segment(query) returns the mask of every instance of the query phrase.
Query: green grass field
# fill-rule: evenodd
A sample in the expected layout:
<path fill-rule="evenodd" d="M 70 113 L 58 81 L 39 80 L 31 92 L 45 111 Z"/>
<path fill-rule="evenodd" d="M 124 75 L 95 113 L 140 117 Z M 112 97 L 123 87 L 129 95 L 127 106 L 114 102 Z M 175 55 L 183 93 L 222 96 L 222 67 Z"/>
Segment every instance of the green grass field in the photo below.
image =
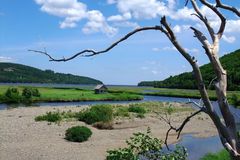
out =
<path fill-rule="evenodd" d="M 34 97 L 33 101 L 55 102 L 60 101 L 64 102 L 64 101 L 68 102 L 75 101 L 89 101 L 112 100 L 118 101 L 123 100 L 139 100 L 143 98 L 142 95 L 163 96 L 177 97 L 194 98 L 200 98 L 199 90 L 179 89 L 156 88 L 148 87 L 133 87 L 113 86 L 109 86 L 109 93 L 101 94 L 94 94 L 94 91 L 88 88 L 89 89 L 83 88 L 62 88 L 40 87 L 34 87 L 38 89 L 41 94 L 41 97 Z M 240 91 L 228 91 L 228 97 L 231 103 L 231 97 L 235 94 L 240 100 Z M 216 95 L 214 90 L 209 90 L 209 96 L 211 100 L 215 100 L 216 99 Z M 0 95 L 3 95 L 10 86 L 0 86 Z M 21 86 L 16 87 L 21 91 L 21 90 L 25 87 Z"/>
<path fill-rule="evenodd" d="M 63 102 L 82 101 L 102 101 L 111 100 L 115 101 L 126 100 L 139 100 L 143 98 L 141 95 L 126 93 L 109 93 L 99 94 L 95 94 L 93 90 L 84 90 L 76 88 L 57 88 L 39 87 L 33 87 L 38 89 L 41 95 L 40 97 L 33 97 L 33 101 L 56 102 Z M 3 95 L 9 87 L 10 86 L 0 86 L 0 95 Z M 21 93 L 24 87 L 23 86 L 19 86 L 17 87 Z"/>
<path fill-rule="evenodd" d="M 117 87 L 119 86 L 115 87 L 115 86 L 113 87 L 109 87 L 110 92 L 115 93 L 122 93 L 122 92 L 139 94 L 144 95 L 163 96 L 177 97 L 196 98 L 200 98 L 200 95 L 198 90 L 184 89 L 175 89 L 161 88 L 143 87 Z M 208 92 L 211 100 L 215 100 L 216 99 L 216 95 L 214 90 L 209 90 Z M 229 99 L 233 94 L 236 94 L 239 98 L 240 96 L 240 91 L 228 91 L 228 95 Z"/>

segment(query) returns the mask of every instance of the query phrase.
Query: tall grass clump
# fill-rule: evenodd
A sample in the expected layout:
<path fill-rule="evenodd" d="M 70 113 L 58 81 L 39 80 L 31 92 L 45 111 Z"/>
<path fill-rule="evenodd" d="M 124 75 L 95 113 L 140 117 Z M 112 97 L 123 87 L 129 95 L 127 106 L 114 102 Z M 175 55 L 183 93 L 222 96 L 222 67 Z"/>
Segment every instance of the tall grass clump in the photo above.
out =
<path fill-rule="evenodd" d="M 225 150 L 225 149 L 217 153 L 209 153 L 205 155 L 205 156 L 200 159 L 201 160 L 231 160 L 229 153 Z"/>
<path fill-rule="evenodd" d="M 132 112 L 140 114 L 145 114 L 147 111 L 144 107 L 136 104 L 130 104 L 130 105 L 128 109 L 129 112 Z"/>
<path fill-rule="evenodd" d="M 61 113 L 57 112 L 47 112 L 46 114 L 35 117 L 35 121 L 43 121 L 54 122 L 58 122 L 62 120 Z"/>
<path fill-rule="evenodd" d="M 111 106 L 109 105 L 102 104 L 100 105 L 95 105 L 91 107 L 91 108 L 81 112 L 78 115 L 78 120 L 82 121 L 88 124 L 93 124 L 95 123 L 104 124 L 106 123 L 111 124 L 111 123 L 113 120 L 113 110 Z M 104 129 L 104 126 L 103 128 L 99 127 L 99 128 Z"/>
<path fill-rule="evenodd" d="M 128 112 L 128 107 L 123 106 L 119 105 L 115 107 L 116 109 L 114 112 L 114 116 L 117 117 L 130 117 L 129 110 Z"/>

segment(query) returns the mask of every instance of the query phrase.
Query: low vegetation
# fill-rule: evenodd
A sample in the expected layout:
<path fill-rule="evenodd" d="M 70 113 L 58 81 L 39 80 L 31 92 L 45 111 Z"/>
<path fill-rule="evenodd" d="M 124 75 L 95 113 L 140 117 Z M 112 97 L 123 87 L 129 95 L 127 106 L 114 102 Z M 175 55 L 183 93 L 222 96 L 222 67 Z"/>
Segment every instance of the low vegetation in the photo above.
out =
<path fill-rule="evenodd" d="M 187 158 L 187 153 L 185 148 L 183 147 L 177 147 L 176 150 L 167 153 L 162 151 L 162 141 L 158 139 L 151 136 L 151 132 L 149 128 L 148 129 L 147 133 L 143 133 L 139 132 L 140 133 L 135 133 L 130 139 L 126 141 L 127 145 L 127 147 L 107 151 L 107 155 L 106 160 L 133 160 L 148 159 L 155 160 L 159 159 L 164 160 L 186 160 Z"/>
<path fill-rule="evenodd" d="M 209 153 L 199 160 L 231 160 L 229 153 L 225 150 L 223 150 L 219 152 L 214 154 L 213 153 Z"/>
<path fill-rule="evenodd" d="M 20 90 L 16 87 L 11 87 L 7 88 L 5 92 L 0 97 L 0 101 L 7 103 L 31 103 L 33 99 L 33 97 L 39 97 L 41 96 L 40 93 L 37 88 L 25 87 L 21 89 L 23 90 Z"/>
<path fill-rule="evenodd" d="M 41 121 L 56 122 L 60 122 L 63 118 L 62 119 L 62 114 L 59 112 L 47 112 L 46 114 L 35 117 L 35 121 Z"/>
<path fill-rule="evenodd" d="M 154 114 L 158 113 L 161 114 L 166 114 L 164 113 L 171 114 L 177 112 L 191 111 L 194 110 L 190 107 L 183 106 L 182 107 L 180 103 L 178 107 L 172 107 L 169 103 L 153 102 L 147 102 L 143 103 L 135 103 L 123 105 L 107 105 L 109 104 L 94 105 L 90 107 L 85 109 L 82 109 L 78 112 L 72 112 L 71 110 L 67 111 L 59 112 L 61 111 L 47 112 L 46 114 L 35 117 L 35 121 L 43 121 L 54 122 L 77 120 L 85 122 L 87 124 L 91 125 L 96 128 L 101 129 L 113 129 L 114 121 L 115 120 L 127 118 L 127 119 L 138 118 L 145 118 L 145 114 L 149 114 L 147 113 Z"/>
<path fill-rule="evenodd" d="M 158 96 L 174 97 L 191 98 L 201 98 L 199 91 L 194 89 L 180 89 L 162 88 L 144 87 L 123 87 L 116 86 L 112 87 L 109 87 L 109 92 L 114 93 L 128 93 L 141 95 Z M 238 95 L 236 96 L 240 97 L 240 91 L 228 91 L 227 93 L 229 101 L 233 95 Z M 208 94 L 211 100 L 216 100 L 216 94 L 214 90 L 208 90 Z"/>
<path fill-rule="evenodd" d="M 82 142 L 87 141 L 92 134 L 92 131 L 88 128 L 84 126 L 76 126 L 72 127 L 66 130 L 65 137 L 66 140 L 74 142 Z"/>
<path fill-rule="evenodd" d="M 111 106 L 112 105 L 95 105 L 90 108 L 83 111 L 78 114 L 78 120 L 83 121 L 88 124 L 93 124 L 97 122 L 101 122 L 108 123 L 113 121 L 113 110 Z"/>
<path fill-rule="evenodd" d="M 141 114 L 145 114 L 147 112 L 145 108 L 144 107 L 137 104 L 130 104 L 128 110 L 130 112 L 138 113 Z"/>

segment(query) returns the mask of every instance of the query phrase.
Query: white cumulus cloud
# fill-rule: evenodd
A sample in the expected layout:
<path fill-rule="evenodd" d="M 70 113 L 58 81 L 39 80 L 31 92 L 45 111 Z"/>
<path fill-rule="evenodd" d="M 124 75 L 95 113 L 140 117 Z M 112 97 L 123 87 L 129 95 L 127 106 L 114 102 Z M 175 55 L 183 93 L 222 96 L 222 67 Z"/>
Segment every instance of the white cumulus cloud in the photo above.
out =
<path fill-rule="evenodd" d="M 88 34 L 91 33 L 98 32 L 100 31 L 110 36 L 116 34 L 117 30 L 117 29 L 112 27 L 107 24 L 105 18 L 101 12 L 97 10 L 92 10 L 94 11 L 89 11 L 88 14 L 88 20 L 89 20 L 86 24 L 83 29 L 83 32 Z"/>
<path fill-rule="evenodd" d="M 132 18 L 139 19 L 148 19 L 155 18 L 161 16 L 167 16 L 173 19 L 194 19 L 194 17 L 190 15 L 194 12 L 193 9 L 189 9 L 188 7 L 184 7 L 180 9 L 176 9 L 176 0 L 165 0 L 167 1 L 152 0 L 108 0 L 108 4 L 112 4 L 116 3 L 118 9 L 121 14 L 130 13 Z M 118 15 L 117 19 L 120 19 L 120 16 Z"/>
<path fill-rule="evenodd" d="M 236 40 L 237 39 L 233 36 L 229 36 L 229 37 L 225 35 L 222 36 L 222 37 L 224 41 L 228 42 L 229 43 L 234 43 Z"/>
<path fill-rule="evenodd" d="M 100 31 L 108 35 L 115 34 L 117 30 L 109 25 L 107 23 L 105 18 L 101 12 L 96 10 L 89 10 L 87 9 L 87 5 L 77 0 L 35 0 L 35 2 L 39 5 L 41 5 L 41 11 L 45 12 L 51 15 L 59 17 L 64 19 L 60 24 L 60 28 L 64 29 L 65 28 L 72 28 L 76 27 L 78 22 L 84 19 L 87 19 L 88 21 L 83 30 L 85 34 L 86 33 L 93 33 L 97 31 Z"/>

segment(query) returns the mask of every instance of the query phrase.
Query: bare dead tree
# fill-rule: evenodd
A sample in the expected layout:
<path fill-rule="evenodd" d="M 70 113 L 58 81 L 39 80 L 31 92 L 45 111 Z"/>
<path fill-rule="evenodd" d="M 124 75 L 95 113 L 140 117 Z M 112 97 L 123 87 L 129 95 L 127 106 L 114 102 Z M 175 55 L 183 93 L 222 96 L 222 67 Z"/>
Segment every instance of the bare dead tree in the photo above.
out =
<path fill-rule="evenodd" d="M 137 33 L 142 31 L 153 30 L 160 31 L 166 35 L 167 37 L 176 48 L 179 52 L 188 62 L 191 66 L 193 70 L 194 75 L 201 97 L 204 106 L 200 106 L 199 110 L 194 113 L 183 121 L 182 125 L 178 128 L 173 127 L 170 122 L 166 120 L 171 127 L 170 128 L 167 133 L 167 136 L 171 130 L 175 130 L 179 136 L 184 127 L 191 118 L 200 113 L 204 112 L 209 115 L 209 116 L 215 125 L 222 143 L 226 150 L 230 153 L 231 157 L 235 160 L 240 159 L 240 140 L 237 135 L 237 131 L 234 114 L 230 112 L 230 107 L 227 100 L 227 73 L 222 66 L 219 60 L 219 43 L 225 30 L 226 24 L 226 19 L 221 11 L 221 10 L 225 10 L 233 12 L 236 16 L 240 17 L 240 12 L 237 8 L 222 3 L 221 0 L 215 0 L 215 4 L 210 3 L 206 0 L 191 0 L 187 0 L 186 3 L 186 6 L 189 1 L 196 12 L 192 14 L 197 17 L 205 26 L 212 40 L 208 40 L 208 39 L 203 32 L 194 27 L 190 27 L 193 31 L 194 35 L 198 40 L 201 44 L 205 52 L 211 63 L 215 73 L 216 79 L 214 84 L 217 97 L 217 101 L 221 112 L 222 113 L 222 117 L 216 113 L 212 104 L 209 98 L 207 90 L 205 85 L 203 81 L 202 75 L 196 60 L 190 55 L 178 41 L 171 27 L 168 23 L 165 16 L 161 18 L 159 26 L 147 27 L 138 28 L 131 32 L 126 35 L 122 38 L 111 45 L 108 48 L 101 51 L 96 51 L 91 49 L 87 49 L 75 54 L 68 58 L 54 59 L 50 54 L 45 51 L 33 50 L 28 50 L 35 52 L 43 54 L 49 57 L 50 61 L 54 61 L 58 62 L 67 61 L 71 60 L 79 56 L 89 57 L 104 53 L 109 51 L 115 47 L 120 43 L 126 40 L 133 35 Z M 204 16 L 199 7 L 199 4 L 203 5 L 207 7 L 215 13 L 219 18 L 221 23 L 216 33 L 214 29 L 209 21 L 206 16 Z M 221 121 L 221 117 L 224 120 Z M 165 141 L 167 144 L 167 139 Z"/>

